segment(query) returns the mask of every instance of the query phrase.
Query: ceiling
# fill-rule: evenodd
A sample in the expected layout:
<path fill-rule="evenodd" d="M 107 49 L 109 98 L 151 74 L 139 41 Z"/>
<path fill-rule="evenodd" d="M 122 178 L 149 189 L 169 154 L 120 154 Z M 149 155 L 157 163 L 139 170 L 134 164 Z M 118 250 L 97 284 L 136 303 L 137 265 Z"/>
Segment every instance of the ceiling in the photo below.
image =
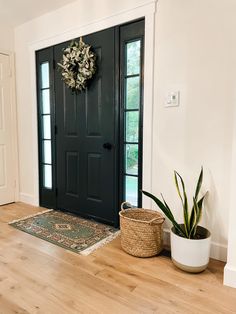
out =
<path fill-rule="evenodd" d="M 3 26 L 13 27 L 17 26 L 37 17 L 46 13 L 57 9 L 76 0 L 16 0 L 0 0 L 0 24 Z"/>

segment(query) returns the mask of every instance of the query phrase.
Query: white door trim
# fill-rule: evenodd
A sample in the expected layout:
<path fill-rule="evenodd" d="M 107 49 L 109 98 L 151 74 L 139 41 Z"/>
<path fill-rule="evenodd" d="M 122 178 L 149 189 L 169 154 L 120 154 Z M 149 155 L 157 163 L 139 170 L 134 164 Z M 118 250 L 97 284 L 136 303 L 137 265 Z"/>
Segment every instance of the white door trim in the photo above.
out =
<path fill-rule="evenodd" d="M 15 57 L 13 52 L 8 51 L 0 49 L 0 54 L 4 55 L 9 56 L 10 64 L 10 71 L 11 93 L 11 124 L 13 137 L 12 140 L 13 149 L 12 147 L 13 155 L 13 160 L 14 174 L 15 186 L 14 201 L 18 201 L 19 199 L 19 178 L 18 149 L 18 142 L 17 121 L 17 117 L 16 96 L 16 87 L 15 66 Z"/>
<path fill-rule="evenodd" d="M 55 45 L 68 40 L 91 33 L 128 22 L 143 17 L 145 18 L 145 45 L 144 68 L 144 97 L 143 101 L 144 105 L 143 116 L 143 188 L 150 191 L 152 190 L 152 136 L 153 130 L 152 126 L 153 114 L 153 98 L 154 54 L 154 42 L 155 16 L 156 0 L 152 0 L 145 4 L 136 7 L 129 10 L 123 11 L 111 16 L 109 16 L 75 28 L 67 30 L 52 37 L 45 38 L 37 42 L 33 42 L 29 45 L 30 63 L 31 78 L 32 104 L 33 111 L 32 112 L 33 138 L 36 139 L 33 144 L 34 184 L 34 197 L 29 197 L 30 203 L 37 206 L 39 205 L 39 183 L 38 160 L 38 148 L 37 111 L 37 96 L 36 85 L 35 52 L 40 49 Z M 144 198 L 143 206 L 151 207 L 151 200 Z"/>

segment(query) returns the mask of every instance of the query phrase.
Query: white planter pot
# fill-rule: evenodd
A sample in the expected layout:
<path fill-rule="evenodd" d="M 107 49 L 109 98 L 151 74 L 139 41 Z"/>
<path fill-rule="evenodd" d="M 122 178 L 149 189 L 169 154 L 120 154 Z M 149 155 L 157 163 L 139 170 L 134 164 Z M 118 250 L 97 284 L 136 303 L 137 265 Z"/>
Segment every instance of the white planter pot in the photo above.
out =
<path fill-rule="evenodd" d="M 185 271 L 193 273 L 197 273 L 202 271 L 206 269 L 208 265 L 209 261 L 210 250 L 211 236 L 210 232 L 206 229 L 204 227 L 198 226 L 196 231 L 206 237 L 202 239 L 190 239 L 184 238 L 179 236 L 174 233 L 174 229 L 172 226 L 171 233 L 171 257 L 174 264 L 179 268 Z"/>

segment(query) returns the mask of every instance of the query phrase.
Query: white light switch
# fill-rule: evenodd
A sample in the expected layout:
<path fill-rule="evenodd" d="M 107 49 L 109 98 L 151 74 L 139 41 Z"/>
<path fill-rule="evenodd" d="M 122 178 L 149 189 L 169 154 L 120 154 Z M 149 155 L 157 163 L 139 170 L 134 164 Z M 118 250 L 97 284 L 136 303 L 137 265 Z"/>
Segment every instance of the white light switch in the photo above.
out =
<path fill-rule="evenodd" d="M 167 95 L 165 102 L 165 107 L 172 107 L 179 106 L 180 104 L 180 93 L 179 91 L 175 91 L 173 92 L 169 92 Z"/>

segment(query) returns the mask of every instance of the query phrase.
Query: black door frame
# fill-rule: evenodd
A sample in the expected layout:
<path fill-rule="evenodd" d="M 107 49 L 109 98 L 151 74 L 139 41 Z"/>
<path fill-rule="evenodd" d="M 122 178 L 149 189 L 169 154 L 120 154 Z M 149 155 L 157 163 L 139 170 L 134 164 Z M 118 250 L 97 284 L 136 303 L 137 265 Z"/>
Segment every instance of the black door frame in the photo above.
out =
<path fill-rule="evenodd" d="M 56 184 L 56 174 L 55 167 L 56 163 L 55 156 L 56 134 L 55 119 L 55 112 L 54 89 L 53 78 L 55 66 L 53 60 L 53 47 L 49 47 L 36 52 L 36 65 L 37 87 L 37 106 L 38 128 L 38 160 L 39 182 L 39 205 L 48 208 L 56 208 L 56 197 L 57 193 Z M 48 61 L 49 67 L 49 79 L 50 101 L 51 125 L 51 133 L 52 155 L 52 189 L 45 188 L 43 183 L 44 179 L 43 170 L 43 153 L 42 144 L 43 138 L 42 131 L 43 127 L 42 118 L 43 114 L 42 107 L 41 82 L 40 64 L 44 63 Z"/>
<path fill-rule="evenodd" d="M 56 162 L 55 158 L 56 142 L 56 135 L 57 131 L 55 123 L 55 116 L 54 83 L 53 74 L 56 69 L 56 65 L 53 56 L 53 46 L 51 47 L 36 51 L 36 62 L 37 84 L 37 95 L 38 129 L 39 169 L 39 188 L 40 206 L 57 209 L 57 200 L 56 175 L 55 166 Z M 145 22 L 144 18 L 139 19 L 115 26 L 115 32 L 117 39 L 115 42 L 115 52 L 116 50 L 115 58 L 116 62 L 115 71 L 115 95 L 116 111 L 116 126 L 114 131 L 117 139 L 118 139 L 117 145 L 118 145 L 117 149 L 118 153 L 116 154 L 117 158 L 116 162 L 119 180 L 115 182 L 117 194 L 116 198 L 117 209 L 117 213 L 114 225 L 119 226 L 119 217 L 118 215 L 120 203 L 124 200 L 124 179 L 123 175 L 124 171 L 124 153 L 123 146 L 124 130 L 123 107 L 123 90 L 121 84 L 121 78 L 122 74 L 121 65 L 121 55 L 120 28 L 142 20 Z M 51 125 L 52 143 L 53 187 L 51 191 L 43 187 L 42 158 L 42 148 L 41 144 L 42 140 L 41 104 L 40 90 L 39 69 L 40 62 L 44 61 L 49 61 L 50 71 L 50 83 L 51 93 L 50 93 L 52 121 Z M 139 189 L 142 189 L 142 172 L 143 168 L 142 161 L 143 133 L 143 85 L 144 81 L 143 77 L 144 71 L 144 34 L 138 38 L 142 37 L 141 78 L 142 84 L 141 82 L 140 105 L 139 140 L 139 155 L 138 166 L 140 170 L 139 172 L 138 181 Z M 138 195 L 138 206 L 142 207 L 142 197 L 141 192 Z M 50 56 L 50 60 L 44 55 L 44 51 L 47 51 L 46 55 Z M 38 54 L 40 53 L 44 56 L 42 57 Z"/>
<path fill-rule="evenodd" d="M 120 175 L 120 181 L 119 185 L 120 189 L 120 202 L 127 201 L 124 199 L 125 191 L 124 177 L 125 173 L 125 153 L 124 149 L 125 137 L 124 130 L 125 132 L 125 125 L 124 116 L 125 106 L 124 102 L 125 96 L 125 90 L 123 82 L 125 75 L 125 70 L 124 63 L 126 62 L 125 49 L 125 44 L 132 41 L 141 40 L 141 58 L 140 85 L 140 97 L 139 120 L 139 135 L 138 148 L 139 152 L 138 159 L 138 207 L 142 207 L 142 193 L 141 193 L 143 178 L 143 116 L 143 100 L 144 78 L 144 41 L 145 19 L 139 19 L 134 21 L 133 21 L 119 25 L 119 86 L 120 122 L 120 132 L 119 136 L 120 142 L 120 155 L 119 159 Z M 129 26 L 135 23 L 142 25 L 136 27 L 136 29 L 129 31 Z M 126 29 L 121 36 L 122 28 Z"/>

